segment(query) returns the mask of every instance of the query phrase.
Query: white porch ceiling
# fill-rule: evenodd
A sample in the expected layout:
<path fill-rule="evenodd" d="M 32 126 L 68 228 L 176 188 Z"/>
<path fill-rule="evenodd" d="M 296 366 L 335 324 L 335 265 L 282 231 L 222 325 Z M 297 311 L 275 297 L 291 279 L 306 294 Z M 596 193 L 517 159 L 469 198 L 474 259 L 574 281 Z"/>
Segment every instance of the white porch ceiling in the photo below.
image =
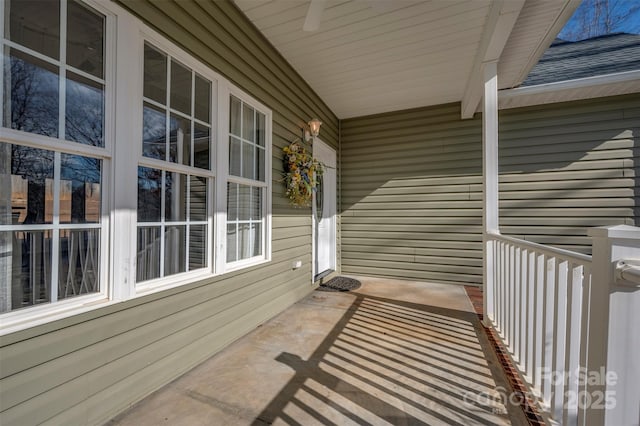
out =
<path fill-rule="evenodd" d="M 483 62 L 501 57 L 498 67 L 504 78 L 499 75 L 500 88 L 511 87 L 524 78 L 578 4 L 577 0 L 495 0 L 326 0 L 319 29 L 312 32 L 302 31 L 310 0 L 235 0 L 237 5 L 253 23 L 341 119 L 378 113 L 465 100 L 462 108 L 471 114 L 477 110 L 480 68 Z"/>

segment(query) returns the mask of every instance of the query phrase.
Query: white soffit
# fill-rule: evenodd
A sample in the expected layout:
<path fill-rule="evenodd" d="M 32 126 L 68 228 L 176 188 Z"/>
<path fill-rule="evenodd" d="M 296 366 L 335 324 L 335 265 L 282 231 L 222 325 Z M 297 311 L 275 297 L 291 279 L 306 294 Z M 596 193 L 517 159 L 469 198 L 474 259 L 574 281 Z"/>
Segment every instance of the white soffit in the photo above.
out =
<path fill-rule="evenodd" d="M 478 52 L 487 48 L 482 44 L 495 29 L 490 27 L 497 2 L 486 0 L 325 0 L 318 30 L 309 33 L 302 30 L 311 0 L 235 0 L 236 5 L 243 12 L 334 112 L 341 119 L 418 107 L 461 101 L 470 80 L 478 63 Z M 513 31 L 530 43 L 511 43 L 509 61 L 500 60 L 499 69 L 506 67 L 513 74 L 522 73 L 544 43 L 552 41 L 555 33 L 549 36 L 566 4 L 574 0 L 542 1 L 544 13 L 534 8 L 523 21 L 519 16 Z M 502 8 L 509 9 L 509 0 L 504 0 Z M 522 10 L 524 12 L 533 0 L 527 0 Z M 512 40 L 504 40 L 507 50 Z"/>

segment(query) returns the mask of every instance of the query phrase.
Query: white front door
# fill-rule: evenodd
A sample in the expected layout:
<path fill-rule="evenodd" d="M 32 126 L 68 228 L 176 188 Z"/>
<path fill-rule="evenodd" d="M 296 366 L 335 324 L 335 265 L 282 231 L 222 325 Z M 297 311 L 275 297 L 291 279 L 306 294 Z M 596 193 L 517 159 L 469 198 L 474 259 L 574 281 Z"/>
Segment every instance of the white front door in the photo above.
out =
<path fill-rule="evenodd" d="M 336 166 L 336 154 L 335 150 L 316 138 L 313 144 L 313 156 L 324 165 L 324 172 L 319 179 L 317 190 L 314 196 L 314 200 L 312 209 L 314 229 L 314 281 L 336 269 L 336 187 L 337 183 Z"/>

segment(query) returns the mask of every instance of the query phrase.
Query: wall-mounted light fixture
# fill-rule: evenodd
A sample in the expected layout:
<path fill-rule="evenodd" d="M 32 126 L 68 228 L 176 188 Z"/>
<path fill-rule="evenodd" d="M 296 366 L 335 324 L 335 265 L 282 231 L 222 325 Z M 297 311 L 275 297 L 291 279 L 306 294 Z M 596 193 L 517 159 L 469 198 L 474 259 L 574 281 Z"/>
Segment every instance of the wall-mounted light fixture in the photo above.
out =
<path fill-rule="evenodd" d="M 320 127 L 322 124 L 322 122 L 316 118 L 314 118 L 308 122 L 309 130 L 305 130 L 304 133 L 304 138 L 307 142 L 313 138 L 317 137 L 319 135 Z"/>

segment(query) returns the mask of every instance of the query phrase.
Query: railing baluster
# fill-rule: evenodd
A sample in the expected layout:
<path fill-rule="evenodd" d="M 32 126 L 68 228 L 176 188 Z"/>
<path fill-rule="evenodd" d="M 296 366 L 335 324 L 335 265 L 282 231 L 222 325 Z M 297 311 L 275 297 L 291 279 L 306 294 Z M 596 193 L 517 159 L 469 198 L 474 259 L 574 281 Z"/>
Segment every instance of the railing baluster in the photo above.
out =
<path fill-rule="evenodd" d="M 508 253 L 508 270 L 506 292 L 506 307 L 505 336 L 510 352 L 512 352 L 513 338 L 513 314 L 514 310 L 513 303 L 514 282 L 513 278 L 514 272 L 514 251 L 515 247 L 510 243 Z"/>
<path fill-rule="evenodd" d="M 564 425 L 584 425 L 584 410 L 579 408 L 575 401 L 580 392 L 577 369 L 586 365 L 587 350 L 588 320 L 587 312 L 590 301 L 591 267 L 591 257 L 499 235 L 492 235 L 487 240 L 493 256 L 492 262 L 493 270 L 492 279 L 488 283 L 487 296 L 492 302 L 492 324 L 517 367 L 523 375 L 531 391 L 540 398 L 544 416 L 552 423 L 557 422 Z"/>
<path fill-rule="evenodd" d="M 518 332 L 519 336 L 518 343 L 518 357 L 519 367 L 521 371 L 525 370 L 526 354 L 526 322 L 528 306 L 527 305 L 528 286 L 527 277 L 527 249 L 521 249 L 519 258 L 520 270 L 520 274 L 519 299 L 518 303 L 519 307 L 519 314 L 518 321 L 519 327 Z"/>
<path fill-rule="evenodd" d="M 583 271 L 581 306 L 582 312 L 580 326 L 580 367 L 586 367 L 587 363 L 589 323 L 589 307 L 591 303 L 592 284 L 591 265 L 585 265 Z M 578 405 L 578 417 L 577 421 L 578 425 L 586 425 L 586 407 Z M 582 386 L 578 385 L 578 396 L 582 392 L 586 390 L 586 384 L 582 382 Z"/>
<path fill-rule="evenodd" d="M 544 336 L 543 332 L 544 320 L 544 293 L 545 271 L 545 256 L 541 254 L 536 254 L 536 277 L 535 281 L 536 285 L 536 297 L 535 326 L 534 357 L 534 388 L 539 394 L 540 397 L 542 393 L 542 379 L 541 375 L 542 361 L 543 340 Z"/>
<path fill-rule="evenodd" d="M 565 376 L 564 364 L 566 347 L 565 340 L 567 331 L 566 328 L 567 312 L 568 262 L 557 260 L 555 266 L 555 287 L 554 296 L 555 302 L 553 305 L 554 314 L 553 325 L 553 336 L 554 347 L 552 365 L 553 378 L 552 389 L 551 411 L 553 418 L 557 421 L 561 421 L 563 410 L 563 397 L 566 377 Z"/>
<path fill-rule="evenodd" d="M 501 327 L 501 285 L 503 277 L 502 270 L 502 247 L 503 243 L 499 240 L 497 243 L 497 252 L 496 261 L 497 263 L 495 271 L 495 279 L 494 281 L 496 286 L 494 294 L 495 300 L 495 315 L 494 326 L 499 334 Z"/>
<path fill-rule="evenodd" d="M 577 418 L 578 372 L 580 365 L 580 325 L 582 310 L 582 294 L 583 266 L 571 263 L 569 270 L 569 282 L 567 288 L 567 313 L 566 328 L 567 332 L 565 338 L 567 351 L 564 365 L 564 369 L 568 374 L 564 389 L 563 402 L 564 409 L 563 412 L 562 424 L 569 426 L 577 426 Z"/>
<path fill-rule="evenodd" d="M 536 269 L 535 265 L 536 255 L 535 251 L 530 250 L 528 254 L 528 298 L 527 305 L 528 309 L 527 314 L 527 351 L 526 349 L 527 356 L 525 374 L 531 384 L 533 381 L 533 371 L 534 349 L 535 316 L 536 303 L 535 290 L 536 292 L 535 277 L 536 277 L 535 273 Z"/>
<path fill-rule="evenodd" d="M 521 252 L 519 247 L 514 247 L 514 264 L 513 271 L 514 275 L 513 284 L 513 293 L 512 297 L 513 303 L 512 339 L 513 345 L 513 356 L 516 363 L 520 362 L 519 352 L 520 344 L 519 345 L 520 335 L 519 331 L 520 329 L 520 288 L 521 284 L 520 275 L 520 258 Z"/>
<path fill-rule="evenodd" d="M 544 297 L 543 308 L 544 312 L 543 339 L 542 364 L 543 368 L 542 389 L 543 401 L 546 406 L 550 408 L 551 398 L 551 381 L 554 341 L 554 334 L 553 325 L 554 311 L 555 272 L 556 257 L 552 256 L 545 256 L 545 274 Z"/>
<path fill-rule="evenodd" d="M 498 293 L 500 297 L 499 303 L 500 305 L 500 315 L 498 319 L 498 331 L 503 338 L 504 336 L 504 299 L 505 275 L 505 257 L 506 243 L 501 243 L 500 246 L 500 292 Z"/>

